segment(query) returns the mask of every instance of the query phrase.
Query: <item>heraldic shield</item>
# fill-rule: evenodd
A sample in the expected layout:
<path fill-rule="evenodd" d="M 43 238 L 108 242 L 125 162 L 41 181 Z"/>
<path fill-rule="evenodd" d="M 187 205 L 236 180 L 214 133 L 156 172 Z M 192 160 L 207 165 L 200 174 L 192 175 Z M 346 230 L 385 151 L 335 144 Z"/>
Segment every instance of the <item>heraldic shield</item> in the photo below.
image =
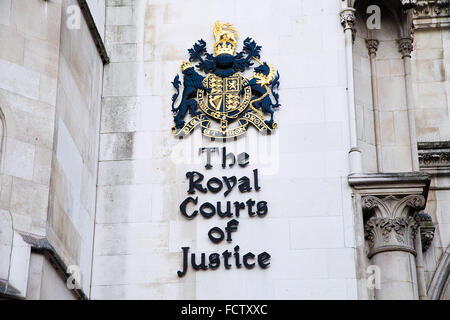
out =
<path fill-rule="evenodd" d="M 184 137 L 193 131 L 196 127 L 200 127 L 203 135 L 213 138 L 232 138 L 242 135 L 247 131 L 250 123 L 261 132 L 269 134 L 278 127 L 273 118 L 274 110 L 280 106 L 278 102 L 279 96 L 275 91 L 279 86 L 279 73 L 268 63 L 259 61 L 261 48 L 249 37 L 244 42 L 243 51 L 235 55 L 237 32 L 229 23 L 222 24 L 216 21 L 214 29 L 214 34 L 216 41 L 214 47 L 215 56 L 206 52 L 206 43 L 201 39 L 188 51 L 190 55 L 190 62 L 183 62 L 181 68 L 184 76 L 182 97 L 178 107 L 174 107 L 179 95 L 181 83 L 178 74 L 172 83 L 177 91 L 172 98 L 172 110 L 175 124 L 172 128 L 172 132 L 175 136 Z M 253 65 L 254 60 L 260 65 L 255 67 L 253 74 L 248 80 L 240 74 Z M 194 70 L 191 61 L 199 61 L 197 68 L 209 75 L 203 76 Z M 189 121 L 184 120 L 188 112 L 192 116 Z M 270 120 L 265 120 L 264 114 L 270 114 Z M 272 101 L 271 94 L 275 102 Z"/>

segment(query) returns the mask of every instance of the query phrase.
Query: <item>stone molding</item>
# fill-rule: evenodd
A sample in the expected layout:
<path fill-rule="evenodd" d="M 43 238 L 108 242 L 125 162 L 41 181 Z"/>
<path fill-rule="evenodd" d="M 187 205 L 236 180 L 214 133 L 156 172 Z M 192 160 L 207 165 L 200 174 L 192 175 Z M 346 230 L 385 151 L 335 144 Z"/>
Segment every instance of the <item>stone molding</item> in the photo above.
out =
<path fill-rule="evenodd" d="M 7 299 L 16 299 L 21 300 L 25 299 L 25 298 L 21 296 L 21 292 L 18 290 L 7 281 L 3 279 L 0 279 L 0 301 L 2 298 Z"/>
<path fill-rule="evenodd" d="M 368 243 L 370 249 L 369 258 L 378 253 L 388 251 L 404 251 L 416 254 L 414 247 L 414 241 L 419 225 L 419 218 L 415 211 L 422 209 L 425 205 L 425 198 L 421 195 L 408 195 L 403 198 L 389 195 L 384 197 L 366 196 L 362 198 L 362 207 L 364 211 L 369 213 L 371 216 L 366 222 L 364 227 L 365 231 L 365 237 Z"/>
<path fill-rule="evenodd" d="M 427 172 L 431 174 L 450 173 L 450 141 L 444 142 L 418 142 L 418 154 L 420 169 Z"/>
<path fill-rule="evenodd" d="M 413 21 L 415 29 L 434 28 L 439 28 L 450 27 L 450 0 L 419 0 L 414 7 L 413 12 Z"/>

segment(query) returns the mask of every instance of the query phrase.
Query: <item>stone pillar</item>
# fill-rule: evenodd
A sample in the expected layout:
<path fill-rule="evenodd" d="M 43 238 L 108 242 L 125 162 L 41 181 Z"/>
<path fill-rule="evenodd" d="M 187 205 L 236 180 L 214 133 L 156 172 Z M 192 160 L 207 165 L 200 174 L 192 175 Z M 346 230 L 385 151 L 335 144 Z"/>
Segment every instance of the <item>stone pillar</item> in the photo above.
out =
<path fill-rule="evenodd" d="M 394 173 L 392 174 L 375 174 L 349 175 L 349 182 L 360 197 L 359 209 L 363 216 L 367 255 L 370 264 L 379 267 L 381 280 L 380 287 L 375 290 L 375 299 L 379 300 L 394 299 L 419 299 L 416 263 L 417 248 L 415 246 L 415 239 L 420 226 L 418 211 L 425 207 L 430 181 L 429 175 L 421 173 Z"/>
<path fill-rule="evenodd" d="M 399 51 L 401 54 L 403 60 L 405 73 L 405 87 L 406 87 L 408 119 L 410 142 L 411 153 L 412 169 L 414 171 L 419 171 L 419 165 L 417 147 L 417 142 L 415 124 L 415 108 L 413 88 L 413 83 L 411 69 L 411 53 L 413 49 L 413 41 L 412 37 L 402 38 L 403 39 L 398 40 L 399 47 Z"/>
<path fill-rule="evenodd" d="M 377 161 L 377 171 L 382 173 L 383 169 L 382 164 L 383 163 L 382 158 L 381 137 L 381 133 L 379 111 L 378 96 L 377 81 L 376 58 L 376 53 L 378 49 L 379 41 L 375 39 L 367 39 L 366 42 L 370 59 L 371 82 L 372 96 L 373 111 L 374 119 L 374 127 L 375 141 Z"/>
<path fill-rule="evenodd" d="M 348 115 L 349 121 L 350 143 L 349 159 L 350 165 L 350 173 L 362 173 L 362 157 L 361 152 L 358 148 L 357 143 L 356 114 L 355 107 L 354 88 L 353 65 L 353 44 L 355 28 L 354 27 L 356 19 L 355 14 L 355 9 L 351 8 L 346 8 L 340 12 L 341 24 L 344 29 L 345 37 L 347 84 L 347 93 Z"/>
<path fill-rule="evenodd" d="M 389 196 L 384 197 L 366 196 L 362 198 L 362 206 L 364 211 L 371 211 L 371 217 L 365 222 L 365 236 L 369 246 L 369 251 L 368 256 L 373 264 L 379 266 L 381 270 L 381 288 L 374 293 L 377 300 L 394 299 L 417 299 L 417 288 L 416 271 L 414 241 L 419 225 L 418 218 L 416 211 L 424 207 L 425 203 L 425 198 L 421 195 L 408 195 L 404 197 Z"/>

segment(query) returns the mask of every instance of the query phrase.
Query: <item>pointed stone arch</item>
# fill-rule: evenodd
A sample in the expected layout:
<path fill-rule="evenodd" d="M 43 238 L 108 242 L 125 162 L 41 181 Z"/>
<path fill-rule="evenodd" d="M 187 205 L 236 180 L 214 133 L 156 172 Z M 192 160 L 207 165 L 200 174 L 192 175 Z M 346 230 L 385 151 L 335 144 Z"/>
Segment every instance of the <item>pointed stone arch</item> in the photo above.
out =
<path fill-rule="evenodd" d="M 450 244 L 446 250 L 443 254 L 441 258 L 438 266 L 434 274 L 427 292 L 428 299 L 433 300 L 445 300 L 450 298 Z"/>

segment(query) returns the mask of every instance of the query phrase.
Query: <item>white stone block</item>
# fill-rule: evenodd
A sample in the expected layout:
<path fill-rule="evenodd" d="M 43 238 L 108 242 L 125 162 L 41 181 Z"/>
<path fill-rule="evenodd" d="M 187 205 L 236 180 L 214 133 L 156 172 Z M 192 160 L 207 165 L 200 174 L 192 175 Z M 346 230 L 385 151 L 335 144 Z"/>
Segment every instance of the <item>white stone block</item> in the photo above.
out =
<path fill-rule="evenodd" d="M 336 216 L 338 217 L 309 217 L 293 219 L 291 221 L 290 227 L 291 247 L 295 249 L 333 248 L 339 248 L 344 246 L 344 237 L 342 217 Z"/>
<path fill-rule="evenodd" d="M 169 225 L 166 223 L 141 223 L 111 224 L 97 224 L 96 229 L 96 236 L 95 255 L 132 255 L 159 252 L 167 252 L 168 246 Z M 177 253 L 180 250 L 178 247 Z"/>
<path fill-rule="evenodd" d="M 10 266 L 9 283 L 13 286 L 20 291 L 22 297 L 26 297 L 28 283 L 29 267 L 31 249 L 30 245 L 23 241 L 22 236 L 14 230 L 14 237 L 12 250 L 11 255 Z"/>
<path fill-rule="evenodd" d="M 5 173 L 9 174 L 9 175 L 28 180 L 33 180 L 33 172 L 35 153 L 35 146 L 30 144 L 19 141 L 11 138 L 7 138 L 6 142 L 6 146 L 5 167 Z"/>
<path fill-rule="evenodd" d="M 19 94 L 29 98 L 39 100 L 39 85 L 40 77 L 39 73 L 10 62 L 4 60 L 0 60 L 0 88 L 7 90 L 11 92 Z"/>
<path fill-rule="evenodd" d="M 11 5 L 11 0 L 5 0 L 0 3 L 0 24 L 5 25 L 9 25 L 10 23 Z"/>
<path fill-rule="evenodd" d="M 97 223 L 143 222 L 147 222 L 151 221 L 151 200 L 153 192 L 153 188 L 152 185 L 125 185 L 121 186 L 104 186 L 98 187 L 97 214 Z"/>
<path fill-rule="evenodd" d="M 343 278 L 352 279 L 356 279 L 356 275 L 355 264 L 356 266 L 355 257 L 355 249 L 351 248 L 341 248 L 337 249 L 326 249 L 327 263 L 327 268 L 328 278 L 339 279 Z"/>

